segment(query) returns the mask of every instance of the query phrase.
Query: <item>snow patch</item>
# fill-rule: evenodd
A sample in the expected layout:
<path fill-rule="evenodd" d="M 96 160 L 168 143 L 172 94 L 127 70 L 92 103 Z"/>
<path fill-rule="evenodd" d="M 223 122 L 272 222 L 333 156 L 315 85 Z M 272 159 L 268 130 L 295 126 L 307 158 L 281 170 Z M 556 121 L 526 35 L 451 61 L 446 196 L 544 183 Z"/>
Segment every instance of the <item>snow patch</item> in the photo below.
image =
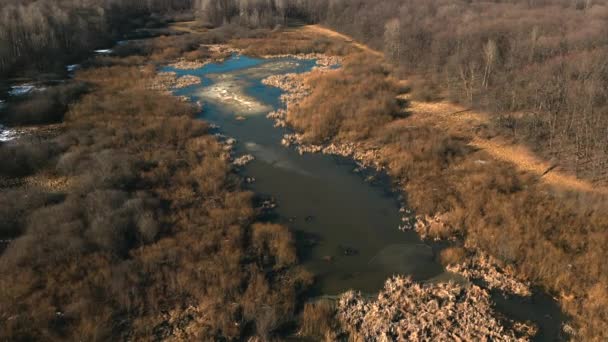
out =
<path fill-rule="evenodd" d="M 7 142 L 13 140 L 18 137 L 18 133 L 14 130 L 9 129 L 1 125 L 0 126 L 0 142 Z"/>
<path fill-rule="evenodd" d="M 81 67 L 80 66 L 79 64 L 71 64 L 73 65 L 68 65 L 66 66 L 66 70 L 69 72 L 73 72 Z"/>
<path fill-rule="evenodd" d="M 11 96 L 20 96 L 25 95 L 29 93 L 35 89 L 36 88 L 32 85 L 28 84 L 22 84 L 24 85 L 12 86 L 8 93 Z"/>
<path fill-rule="evenodd" d="M 99 50 L 95 50 L 93 51 L 97 54 L 109 54 L 113 52 L 113 50 L 111 49 L 97 49 Z"/>

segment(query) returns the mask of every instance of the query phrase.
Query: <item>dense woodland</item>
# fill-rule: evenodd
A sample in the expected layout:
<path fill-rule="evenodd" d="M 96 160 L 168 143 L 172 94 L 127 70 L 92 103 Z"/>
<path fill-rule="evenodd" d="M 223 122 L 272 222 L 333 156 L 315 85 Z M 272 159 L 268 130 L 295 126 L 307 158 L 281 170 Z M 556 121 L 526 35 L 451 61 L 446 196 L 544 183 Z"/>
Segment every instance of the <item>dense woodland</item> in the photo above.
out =
<path fill-rule="evenodd" d="M 129 29 L 149 25 L 159 25 L 159 21 L 152 21 L 147 18 L 152 13 L 168 13 L 191 8 L 191 0 L 136 0 L 132 1 L 116 0 L 3 0 L 0 4 L 0 76 L 15 74 L 22 76 L 25 71 L 31 70 L 35 71 L 64 70 L 67 62 L 76 62 L 95 48 L 112 46 L 112 39 L 121 38 Z"/>

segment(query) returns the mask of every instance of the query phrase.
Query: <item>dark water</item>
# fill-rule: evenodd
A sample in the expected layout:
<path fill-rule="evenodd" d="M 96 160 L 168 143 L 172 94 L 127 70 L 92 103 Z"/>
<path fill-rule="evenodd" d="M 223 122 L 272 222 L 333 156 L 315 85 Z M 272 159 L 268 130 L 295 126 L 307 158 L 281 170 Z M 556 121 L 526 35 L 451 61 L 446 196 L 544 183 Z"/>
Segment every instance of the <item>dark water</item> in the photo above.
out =
<path fill-rule="evenodd" d="M 177 70 L 167 67 L 162 71 L 173 71 L 180 75 L 194 75 L 203 78 L 203 84 L 177 90 L 175 95 L 184 95 L 205 104 L 201 118 L 218 125 L 221 133 L 236 139 L 235 155 L 251 154 L 257 158 L 243 169 L 243 175 L 257 179 L 249 188 L 256 193 L 273 197 L 278 204 L 275 220 L 286 224 L 295 232 L 302 264 L 318 276 L 315 290 L 318 295 L 336 295 L 351 289 L 372 293 L 377 292 L 389 276 L 396 274 L 409 275 L 420 281 L 464 281 L 459 276 L 448 273 L 435 260 L 433 249 L 413 232 L 402 232 L 398 230 L 401 219 L 397 197 L 389 191 L 390 185 L 386 182 L 369 183 L 361 173 L 354 172 L 355 164 L 342 158 L 316 154 L 299 155 L 295 150 L 281 146 L 280 141 L 287 130 L 273 127 L 273 122 L 265 117 L 268 112 L 281 106 L 279 99 L 281 90 L 261 84 L 261 80 L 271 75 L 292 72 L 305 72 L 315 65 L 315 61 L 291 59 L 255 59 L 242 56 L 235 56 L 222 64 L 209 64 L 197 70 Z M 497 299 L 497 309 L 512 318 L 533 320 L 541 325 L 541 340 L 552 341 L 558 339 L 561 317 L 554 301 L 546 296 L 528 299 L 506 298 L 499 294 L 493 294 Z M 237 120 L 240 115 L 246 120 Z"/>

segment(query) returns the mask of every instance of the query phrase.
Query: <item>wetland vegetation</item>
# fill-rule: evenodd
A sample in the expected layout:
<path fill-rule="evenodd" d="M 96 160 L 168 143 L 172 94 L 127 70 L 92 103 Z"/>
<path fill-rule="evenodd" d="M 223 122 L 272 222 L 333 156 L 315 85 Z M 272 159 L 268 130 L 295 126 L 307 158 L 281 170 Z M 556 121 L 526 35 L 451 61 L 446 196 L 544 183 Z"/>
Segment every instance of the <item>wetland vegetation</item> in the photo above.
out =
<path fill-rule="evenodd" d="M 416 1 L 387 1 L 377 6 L 367 1 L 168 1 L 95 0 L 90 8 L 77 1 L 8 1 L 0 5 L 1 124 L 13 129 L 0 146 L 0 340 L 279 340 L 297 335 L 321 339 L 381 339 L 460 338 L 605 340 L 608 317 L 608 271 L 604 264 L 608 239 L 608 208 L 605 187 L 605 34 L 607 6 L 603 1 Z M 525 147 L 551 163 L 539 173 L 500 157 L 482 143 L 499 141 Z M 389 175 L 392 182 L 370 187 L 343 156 Z M 428 319 L 411 309 L 407 321 L 376 313 L 396 311 L 420 307 L 443 319 Z M 313 68 L 310 59 L 321 56 L 340 61 L 340 68 Z M 252 66 L 228 71 L 236 53 Z M 365 293 L 349 292 L 338 299 L 310 299 L 323 294 L 337 295 L 351 288 Z M 565 316 L 537 294 L 553 295 Z M 554 315 L 542 323 L 519 312 Z M 236 154 L 247 156 L 248 165 L 234 169 Z M 345 18 L 363 18 L 370 30 Z M 334 32 L 305 22 L 326 24 L 342 33 Z M 272 109 L 278 127 L 264 117 Z M 583 188 L 558 180 L 574 178 Z M 352 211 L 352 218 L 327 214 Z M 337 158 L 303 152 L 320 152 L 342 156 Z M 267 62 L 272 55 L 288 64 Z M 316 203 L 323 208 L 307 208 L 304 202 Z M 404 197 L 385 192 L 391 186 Z"/>

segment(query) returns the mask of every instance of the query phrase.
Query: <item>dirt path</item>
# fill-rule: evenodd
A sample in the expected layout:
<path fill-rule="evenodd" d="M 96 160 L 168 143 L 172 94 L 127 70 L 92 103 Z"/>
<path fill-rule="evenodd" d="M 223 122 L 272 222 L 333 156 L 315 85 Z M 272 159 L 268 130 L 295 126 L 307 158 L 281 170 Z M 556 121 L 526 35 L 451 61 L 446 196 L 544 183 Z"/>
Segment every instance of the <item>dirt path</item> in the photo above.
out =
<path fill-rule="evenodd" d="M 172 23 L 167 27 L 170 29 L 176 31 L 194 34 L 198 34 L 207 31 L 204 29 L 196 27 L 199 23 L 196 21 L 184 21 L 182 22 L 178 22 Z"/>
<path fill-rule="evenodd" d="M 351 37 L 332 30 L 324 27 L 320 25 L 306 25 L 301 28 L 302 31 L 316 34 L 342 40 L 349 43 L 363 51 L 367 52 L 380 57 L 383 57 L 384 54 L 356 41 Z"/>
<path fill-rule="evenodd" d="M 521 170 L 537 175 L 545 182 L 554 186 L 581 191 L 608 194 L 608 187 L 599 187 L 586 180 L 580 179 L 559 169 L 559 167 L 550 170 L 553 166 L 547 161 L 534 154 L 530 149 L 522 145 L 515 145 L 505 141 L 501 138 L 485 139 L 476 135 L 471 128 L 489 124 L 489 117 L 484 113 L 469 111 L 462 107 L 448 102 L 426 103 L 411 101 L 411 110 L 416 119 L 451 132 L 471 137 L 471 146 L 482 149 L 496 159 L 512 163 Z M 351 37 L 334 31 L 320 25 L 308 25 L 301 27 L 303 31 L 342 40 L 351 44 L 363 51 L 382 57 L 382 53 L 356 41 Z"/>
<path fill-rule="evenodd" d="M 470 111 L 463 107 L 447 102 L 428 103 L 413 101 L 411 103 L 412 119 L 432 125 L 453 133 L 471 138 L 470 145 L 483 150 L 496 159 L 514 164 L 521 170 L 537 175 L 543 181 L 554 186 L 581 191 L 608 194 L 608 189 L 604 187 L 598 187 L 588 181 L 580 179 L 564 171 L 533 153 L 530 149 L 522 145 L 513 144 L 499 137 L 488 139 L 479 136 L 474 132 L 475 128 L 488 125 L 490 120 L 486 113 Z"/>

